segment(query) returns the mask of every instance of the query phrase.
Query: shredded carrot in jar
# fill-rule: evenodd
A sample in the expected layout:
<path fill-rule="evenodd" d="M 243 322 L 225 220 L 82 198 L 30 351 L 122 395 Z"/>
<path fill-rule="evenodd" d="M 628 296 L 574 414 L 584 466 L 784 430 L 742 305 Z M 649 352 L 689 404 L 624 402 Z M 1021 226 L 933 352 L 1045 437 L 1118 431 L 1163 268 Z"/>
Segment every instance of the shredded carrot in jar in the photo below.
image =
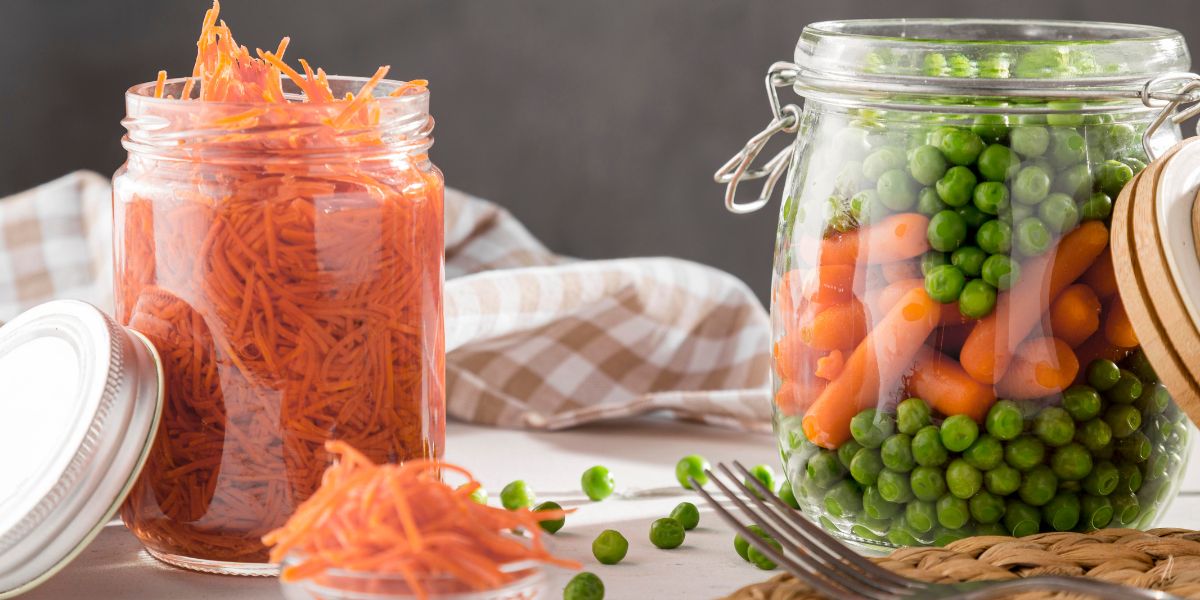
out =
<path fill-rule="evenodd" d="M 339 589 L 345 585 L 324 578 L 331 569 L 402 576 L 407 589 L 425 599 L 435 581 L 439 592 L 489 590 L 508 584 L 518 576 L 505 567 L 537 562 L 578 569 L 580 563 L 554 557 L 544 546 L 540 521 L 561 519 L 570 511 L 556 510 L 533 512 L 526 508 L 512 511 L 477 503 L 469 497 L 480 485 L 468 470 L 436 460 L 415 460 L 399 465 L 377 465 L 343 441 L 328 442 L 328 451 L 340 459 L 325 472 L 322 485 L 281 528 L 264 535 L 264 542 L 273 546 L 270 558 L 278 563 L 290 555 L 299 558 L 280 574 L 284 581 L 312 579 L 325 586 Z M 451 471 L 469 480 L 457 489 L 442 482 L 441 473 Z M 513 532 L 520 530 L 530 534 L 528 543 Z M 383 589 L 357 589 L 345 591 L 387 592 Z M 358 585 L 387 585 L 368 580 Z"/>
<path fill-rule="evenodd" d="M 122 510 L 122 518 L 155 556 L 180 564 L 193 559 L 226 563 L 261 563 L 270 560 L 261 536 L 279 526 L 316 490 L 331 459 L 324 443 L 344 439 L 373 461 L 394 462 L 440 456 L 444 438 L 444 363 L 441 305 L 443 226 L 441 173 L 427 161 L 427 144 L 389 131 L 383 103 L 403 101 L 376 92 L 388 70 L 383 66 L 350 97 L 336 97 L 328 75 L 301 60 L 299 72 L 281 61 L 289 41 L 285 37 L 274 52 L 251 51 L 235 42 L 215 3 L 204 19 L 193 76 L 174 84 L 160 72 L 152 96 L 163 99 L 165 88 L 180 89 L 179 98 L 151 105 L 157 147 L 137 149 L 131 116 L 130 159 L 114 178 L 117 318 L 149 337 L 161 355 L 166 385 L 163 416 L 148 462 Z M 424 94 L 424 82 L 385 82 L 393 97 Z M 285 79 L 301 92 L 285 92 Z"/>

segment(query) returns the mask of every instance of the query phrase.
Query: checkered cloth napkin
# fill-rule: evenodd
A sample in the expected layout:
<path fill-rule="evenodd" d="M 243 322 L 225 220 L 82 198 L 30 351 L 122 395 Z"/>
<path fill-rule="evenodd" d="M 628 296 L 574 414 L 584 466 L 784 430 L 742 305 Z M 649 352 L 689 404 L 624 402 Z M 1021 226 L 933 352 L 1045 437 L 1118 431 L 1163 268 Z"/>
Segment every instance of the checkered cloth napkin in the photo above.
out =
<path fill-rule="evenodd" d="M 743 283 L 722 271 L 677 259 L 655 258 L 579 261 L 552 254 L 503 208 L 453 190 L 446 190 L 446 283 L 445 291 L 448 412 L 461 419 L 499 426 L 560 429 L 596 420 L 663 411 L 684 419 L 751 429 L 766 428 L 770 416 L 768 382 L 770 336 L 766 311 Z M 30 307 L 53 298 L 79 298 L 112 312 L 111 199 L 109 181 L 96 173 L 78 172 L 0 201 L 0 322 Z"/>

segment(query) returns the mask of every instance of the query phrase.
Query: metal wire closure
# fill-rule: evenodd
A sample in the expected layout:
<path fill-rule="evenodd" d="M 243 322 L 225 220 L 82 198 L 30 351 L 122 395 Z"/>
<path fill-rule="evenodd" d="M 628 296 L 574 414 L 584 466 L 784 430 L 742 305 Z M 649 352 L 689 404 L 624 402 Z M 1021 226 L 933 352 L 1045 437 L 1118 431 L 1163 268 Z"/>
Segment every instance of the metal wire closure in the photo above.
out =
<path fill-rule="evenodd" d="M 716 171 L 714 181 L 726 185 L 725 206 L 731 213 L 744 214 L 757 211 L 769 202 L 776 186 L 797 150 L 798 140 L 794 140 L 759 168 L 751 167 L 772 137 L 779 133 L 795 134 L 799 127 L 801 108 L 796 104 L 781 105 L 777 89 L 783 87 L 795 87 L 807 97 L 818 97 L 824 102 L 924 112 L 946 112 L 949 107 L 942 105 L 897 102 L 889 96 L 950 95 L 968 97 L 1042 98 L 1051 100 L 1092 101 L 1140 100 L 1145 107 L 1160 109 L 1143 134 L 1141 145 L 1151 160 L 1158 157 L 1151 144 L 1152 137 L 1168 120 L 1177 125 L 1200 114 L 1200 75 L 1188 72 L 1165 73 L 1139 85 L 1136 80 L 1114 78 L 1103 81 L 1101 87 L 1094 89 L 1075 89 L 1064 87 L 1061 81 L 1022 80 L 1020 89 L 1002 87 L 1003 80 L 952 80 L 931 84 L 927 78 L 909 76 L 872 74 L 869 81 L 824 77 L 806 71 L 794 63 L 778 61 L 769 68 L 765 81 L 773 118 L 766 128 L 753 136 L 741 150 Z M 1099 105 L 1048 110 L 1044 107 L 1018 105 L 1004 108 L 1004 112 L 1019 113 L 1096 113 L 1112 111 L 1112 106 Z M 765 182 L 759 196 L 751 202 L 739 203 L 736 199 L 737 186 L 743 181 L 764 178 Z M 994 106 L 957 105 L 952 108 L 954 113 L 995 113 L 998 109 Z"/>

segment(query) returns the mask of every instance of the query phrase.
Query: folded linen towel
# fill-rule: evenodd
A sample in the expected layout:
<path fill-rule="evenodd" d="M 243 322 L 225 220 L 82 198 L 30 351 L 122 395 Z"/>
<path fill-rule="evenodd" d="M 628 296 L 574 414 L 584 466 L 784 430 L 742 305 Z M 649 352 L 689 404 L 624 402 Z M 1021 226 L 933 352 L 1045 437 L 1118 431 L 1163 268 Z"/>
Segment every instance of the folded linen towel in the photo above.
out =
<path fill-rule="evenodd" d="M 766 429 L 770 416 L 768 380 L 770 338 L 767 314 L 743 282 L 719 270 L 670 257 L 582 261 L 555 255 L 538 242 L 514 217 L 496 205 L 448 188 L 445 199 L 447 285 L 445 289 L 447 404 L 448 414 L 464 420 L 500 426 L 560 429 L 598 420 L 662 411 L 684 419 L 750 429 Z M 107 178 L 83 170 L 0 201 L 0 322 L 34 305 L 55 298 L 78 298 L 112 312 L 111 192 Z"/>

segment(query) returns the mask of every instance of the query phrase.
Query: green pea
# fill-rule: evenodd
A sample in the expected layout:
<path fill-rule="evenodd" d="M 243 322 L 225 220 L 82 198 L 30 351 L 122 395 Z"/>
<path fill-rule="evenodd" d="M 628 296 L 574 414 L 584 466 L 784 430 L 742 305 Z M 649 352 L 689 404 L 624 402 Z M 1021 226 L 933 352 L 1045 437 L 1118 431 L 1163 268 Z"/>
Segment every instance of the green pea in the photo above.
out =
<path fill-rule="evenodd" d="M 884 469 L 879 475 L 876 485 L 881 497 L 888 502 L 901 503 L 910 501 L 914 496 L 911 486 L 909 474 L 888 469 Z"/>
<path fill-rule="evenodd" d="M 866 486 L 863 491 L 863 512 L 869 517 L 873 519 L 889 519 L 893 517 L 900 511 L 901 505 L 887 501 L 880 494 L 877 488 L 873 486 Z"/>
<path fill-rule="evenodd" d="M 900 433 L 887 438 L 881 447 L 881 456 L 884 467 L 894 471 L 903 472 L 911 471 L 916 465 L 912 455 L 911 444 L 911 435 Z"/>
<path fill-rule="evenodd" d="M 655 520 L 651 525 L 649 532 L 649 538 L 652 544 L 658 548 L 663 549 L 673 549 L 679 547 L 683 542 L 685 538 L 685 530 L 684 525 L 674 518 L 667 517 Z"/>
<path fill-rule="evenodd" d="M 1003 499 L 986 491 L 981 491 L 969 499 L 969 507 L 972 517 L 979 523 L 985 524 L 998 523 L 1002 518 L 1005 511 L 1005 503 Z"/>
<path fill-rule="evenodd" d="M 1038 216 L 1048 229 L 1055 234 L 1061 234 L 1073 230 L 1078 224 L 1080 220 L 1079 211 L 1073 199 L 1069 195 L 1058 193 L 1051 193 L 1038 206 Z"/>
<path fill-rule="evenodd" d="M 1143 482 L 1143 475 L 1136 464 L 1123 463 L 1118 466 L 1118 482 L 1114 493 L 1130 492 L 1135 493 L 1141 489 Z"/>
<path fill-rule="evenodd" d="M 671 512 L 669 516 L 679 521 L 683 526 L 685 530 L 691 530 L 698 526 L 700 518 L 700 514 L 697 507 L 693 503 L 687 502 L 680 502 Z M 785 483 L 784 487 L 791 488 Z"/>
<path fill-rule="evenodd" d="M 898 547 L 916 546 L 921 544 L 920 540 L 908 528 L 897 525 L 888 530 L 886 537 L 889 542 Z"/>
<path fill-rule="evenodd" d="M 968 167 L 956 166 L 947 170 L 944 176 L 936 182 L 936 190 L 941 200 L 948 205 L 954 207 L 964 206 L 972 200 L 972 195 L 977 182 L 975 174 Z"/>
<path fill-rule="evenodd" d="M 1078 481 L 1083 479 L 1093 470 L 1093 462 L 1091 453 L 1083 446 L 1077 443 L 1070 443 L 1056 449 L 1051 456 L 1050 462 L 1052 470 L 1060 480 L 1071 481 Z"/>
<path fill-rule="evenodd" d="M 860 226 L 879 222 L 891 213 L 880 201 L 876 190 L 863 190 L 851 197 L 849 203 L 849 214 Z"/>
<path fill-rule="evenodd" d="M 516 480 L 506 485 L 502 490 L 500 496 L 502 506 L 509 510 L 516 510 L 522 508 L 527 508 L 533 506 L 536 501 L 535 495 L 526 482 L 522 480 Z"/>
<path fill-rule="evenodd" d="M 1127 437 L 1118 440 L 1116 444 L 1117 453 L 1125 460 L 1132 463 L 1142 463 L 1147 461 L 1150 457 L 1153 450 L 1153 445 L 1149 437 L 1139 431 L 1135 431 Z"/>
<path fill-rule="evenodd" d="M 943 446 L 948 450 L 954 452 L 960 452 L 966 450 L 978 437 L 979 429 L 977 424 L 969 417 L 962 414 L 950 416 L 944 420 L 940 429 L 940 438 Z"/>
<path fill-rule="evenodd" d="M 969 165 L 974 163 L 984 148 L 984 143 L 981 137 L 971 130 L 959 128 L 948 128 L 939 138 L 939 148 L 945 157 L 952 163 L 956 165 Z"/>
<path fill-rule="evenodd" d="M 985 425 L 988 433 L 1001 441 L 1015 440 L 1022 432 L 1024 423 L 1024 417 L 1019 407 L 1012 400 L 1000 400 L 990 408 L 985 421 Z"/>
<path fill-rule="evenodd" d="M 999 142 L 1009 135 L 1008 120 L 1007 115 L 991 114 L 984 114 L 976 116 L 971 130 L 981 137 L 980 138 L 989 143 Z"/>
<path fill-rule="evenodd" d="M 966 280 L 962 272 L 958 268 L 951 265 L 942 265 L 933 269 L 925 276 L 924 283 L 925 290 L 932 300 L 944 303 L 954 302 L 960 296 Z"/>
<path fill-rule="evenodd" d="M 748 554 L 749 544 L 743 536 L 739 533 L 734 536 L 734 548 L 738 555 L 744 560 L 749 561 Z M 770 539 L 770 537 L 760 526 L 751 524 L 747 528 L 754 535 L 763 539 Z"/>
<path fill-rule="evenodd" d="M 1037 207 L 1024 204 L 1016 203 L 1011 203 L 1007 210 L 1002 210 L 999 216 L 1000 219 L 1012 225 L 1020 222 L 1027 218 L 1035 216 Z"/>
<path fill-rule="evenodd" d="M 1053 240 L 1049 230 L 1043 222 L 1036 217 L 1028 217 L 1018 222 L 1014 235 L 1016 248 L 1023 256 L 1037 256 L 1045 252 L 1050 246 Z"/>
<path fill-rule="evenodd" d="M 1105 528 L 1111 521 L 1113 517 L 1113 506 L 1108 497 L 1086 494 L 1081 497 L 1081 509 L 1080 522 L 1085 532 Z"/>
<path fill-rule="evenodd" d="M 701 486 L 708 484 L 708 476 L 706 472 L 712 467 L 709 462 L 703 457 L 697 454 L 693 454 L 681 458 L 677 463 L 675 469 L 675 475 L 677 480 L 684 489 L 693 489 L 689 479 L 692 478 Z"/>
<path fill-rule="evenodd" d="M 948 209 L 950 206 L 943 201 L 934 187 L 924 187 L 919 194 L 916 207 L 916 212 L 930 217 L 940 211 Z"/>
<path fill-rule="evenodd" d="M 620 532 L 610 529 L 606 529 L 599 534 L 592 543 L 591 549 L 594 557 L 601 563 L 607 565 L 613 565 L 619 563 L 626 556 L 629 545 L 628 541 Z"/>
<path fill-rule="evenodd" d="M 1121 375 L 1121 370 L 1113 361 L 1105 359 L 1097 359 L 1088 364 L 1086 375 L 1088 382 L 1094 389 L 1103 392 L 1107 391 L 1114 387 L 1120 379 Z"/>
<path fill-rule="evenodd" d="M 878 412 L 874 409 L 867 409 L 857 414 L 851 419 L 850 428 L 851 434 L 855 440 L 865 448 L 878 448 L 886 438 L 894 433 L 895 423 L 891 416 Z"/>
<path fill-rule="evenodd" d="M 1145 415 L 1150 416 L 1163 414 L 1170 405 L 1172 400 L 1170 395 L 1166 388 L 1160 383 L 1155 382 L 1143 385 L 1143 392 L 1135 403 L 1135 406 Z"/>
<path fill-rule="evenodd" d="M 1020 537 L 1037 533 L 1040 528 L 1041 514 L 1038 509 L 1015 499 L 1009 499 L 1006 503 L 1006 508 L 1004 518 L 1004 525 L 1014 537 Z"/>
<path fill-rule="evenodd" d="M 1123 188 L 1133 177 L 1133 171 L 1130 166 L 1115 160 L 1107 160 L 1098 167 L 1096 178 L 1098 184 L 1103 192 L 1111 198 L 1117 197 Z"/>
<path fill-rule="evenodd" d="M 935 507 L 938 521 L 941 526 L 950 529 L 956 529 L 960 528 L 966 524 L 970 516 L 969 507 L 967 501 L 961 498 L 948 494 L 938 499 Z"/>
<path fill-rule="evenodd" d="M 1083 221 L 1096 220 L 1106 220 L 1111 216 L 1113 205 L 1112 198 L 1103 192 L 1096 192 L 1089 197 L 1080 207 L 1080 215 Z"/>
<path fill-rule="evenodd" d="M 608 469 L 602 466 L 595 466 L 586 470 L 581 477 L 581 485 L 582 489 L 589 499 L 593 501 L 600 501 L 610 496 L 613 492 L 615 488 L 615 481 Z"/>
<path fill-rule="evenodd" d="M 1090 169 L 1086 163 L 1080 163 L 1072 166 L 1059 173 L 1053 180 L 1052 191 L 1066 194 L 1076 201 L 1081 201 L 1086 199 L 1091 195 L 1094 184 Z"/>
<path fill-rule="evenodd" d="M 1063 392 L 1063 407 L 1070 416 L 1077 421 L 1082 422 L 1092 419 L 1099 415 L 1102 405 L 1101 397 L 1093 388 L 1083 385 L 1073 385 Z"/>
<path fill-rule="evenodd" d="M 1147 382 L 1157 382 L 1159 379 L 1150 363 L 1148 358 L 1142 350 L 1138 349 L 1127 358 L 1125 362 L 1127 367 L 1138 377 Z"/>
<path fill-rule="evenodd" d="M 1153 481 L 1162 479 L 1166 476 L 1169 467 L 1170 459 L 1169 454 L 1161 453 L 1151 455 L 1150 460 L 1146 465 L 1145 479 Z"/>
<path fill-rule="evenodd" d="M 1027 205 L 1037 204 L 1047 197 L 1052 181 L 1049 173 L 1042 167 L 1034 165 L 1021 168 L 1013 182 L 1011 193 L 1014 200 Z"/>
<path fill-rule="evenodd" d="M 1141 414 L 1135 407 L 1125 404 L 1114 404 L 1107 409 L 1103 417 L 1105 421 L 1111 429 L 1113 437 L 1118 439 L 1127 437 L 1133 434 L 1141 425 Z"/>
<path fill-rule="evenodd" d="M 960 498 L 968 499 L 977 493 L 982 485 L 983 474 L 960 457 L 952 461 L 948 466 L 946 472 L 946 483 L 951 494 Z"/>
<path fill-rule="evenodd" d="M 563 593 L 563 600 L 603 600 L 605 593 L 605 589 L 603 583 L 599 577 L 592 573 L 588 572 L 581 572 L 573 577 L 564 588 Z"/>
<path fill-rule="evenodd" d="M 943 210 L 930 218 L 927 228 L 927 236 L 930 246 L 936 251 L 947 252 L 955 250 L 967 239 L 967 224 L 961 215 L 951 210 Z"/>
<path fill-rule="evenodd" d="M 993 144 L 988 146 L 982 151 L 977 160 L 977 168 L 985 180 L 1003 182 L 1015 176 L 1020 167 L 1019 159 L 1008 147 L 998 144 Z"/>
<path fill-rule="evenodd" d="M 913 397 L 898 403 L 896 416 L 897 428 L 901 433 L 913 436 L 922 428 L 931 423 L 931 410 L 928 404 L 922 399 Z"/>
<path fill-rule="evenodd" d="M 991 313 L 995 306 L 997 298 L 997 289 L 981 279 L 971 279 L 964 287 L 959 297 L 959 308 L 962 315 L 972 318 L 979 319 Z"/>
<path fill-rule="evenodd" d="M 1046 152 L 1050 144 L 1050 133 L 1045 127 L 1033 126 L 1020 126 L 1013 129 L 1010 133 L 1010 148 L 1026 158 L 1040 156 Z"/>
<path fill-rule="evenodd" d="M 961 271 L 968 277 L 978 277 L 981 275 L 983 262 L 988 258 L 988 253 L 976 246 L 963 246 L 954 251 L 951 255 L 950 259 L 950 263 Z"/>
<path fill-rule="evenodd" d="M 992 220 L 984 223 L 976 233 L 976 243 L 982 251 L 991 254 L 1006 254 L 1013 249 L 1013 226 L 996 218 L 992 218 Z M 983 265 L 979 264 L 979 271 L 983 272 Z"/>
<path fill-rule="evenodd" d="M 1072 128 L 1052 128 L 1051 133 L 1052 142 L 1049 157 L 1050 161 L 1057 167 L 1061 168 L 1085 162 L 1087 155 L 1087 146 L 1085 138 Z"/>
<path fill-rule="evenodd" d="M 920 429 L 913 437 L 911 446 L 914 458 L 918 465 L 933 467 L 941 466 L 948 460 L 948 452 L 941 439 L 939 428 L 933 424 Z"/>
<path fill-rule="evenodd" d="M 976 229 L 991 217 L 984 213 L 972 204 L 968 204 L 955 209 L 955 212 L 959 214 L 967 225 L 970 230 Z"/>
<path fill-rule="evenodd" d="M 747 550 L 747 560 L 762 570 L 774 570 L 777 566 L 772 560 L 754 546 L 749 546 Z M 770 546 L 778 553 L 782 552 L 781 544 L 776 540 L 772 538 L 766 538 L 765 542 Z"/>
<path fill-rule="evenodd" d="M 939 149 L 931 145 L 925 145 L 917 148 L 913 151 L 909 160 L 908 169 L 913 178 L 924 185 L 932 185 L 943 176 L 949 167 L 946 158 Z"/>
<path fill-rule="evenodd" d="M 917 500 L 909 503 L 905 506 L 905 515 L 906 523 L 915 531 L 919 533 L 925 533 L 931 530 L 937 522 L 937 517 L 935 505 L 932 501 L 921 500 Z"/>
<path fill-rule="evenodd" d="M 911 180 L 905 172 L 899 169 L 894 169 L 886 172 L 877 180 L 876 189 L 877 198 L 884 206 L 892 211 L 901 212 L 910 210 L 915 204 L 917 199 L 917 191 Z"/>
<path fill-rule="evenodd" d="M 1002 463 L 1004 454 L 1002 442 L 990 434 L 985 434 L 978 437 L 963 453 L 963 459 L 974 468 L 985 471 L 995 468 Z"/>
<path fill-rule="evenodd" d="M 912 493 L 917 499 L 925 501 L 935 501 L 946 493 L 947 487 L 942 471 L 932 466 L 918 466 L 910 473 L 910 486 Z"/>
<path fill-rule="evenodd" d="M 1047 123 L 1054 126 L 1073 127 L 1077 127 L 1083 125 L 1085 121 L 1085 116 L 1079 112 L 1083 107 L 1083 103 L 1076 101 L 1050 101 L 1046 103 L 1047 108 L 1063 112 L 1047 114 L 1046 119 Z"/>
<path fill-rule="evenodd" d="M 1048 407 L 1041 410 L 1035 418 L 1033 429 L 1035 435 L 1047 445 L 1057 447 L 1070 443 L 1074 437 L 1075 431 L 1074 422 L 1067 411 L 1059 407 Z"/>
<path fill-rule="evenodd" d="M 1045 447 L 1041 440 L 1033 436 L 1023 435 L 1007 443 L 1005 449 L 1005 461 L 1019 471 L 1026 472 L 1032 470 L 1043 462 L 1045 455 Z"/>
<path fill-rule="evenodd" d="M 1022 482 L 1018 492 L 1022 501 L 1032 506 L 1042 506 L 1052 499 L 1058 486 L 1058 479 L 1050 467 L 1043 465 L 1038 465 L 1024 474 Z"/>
<path fill-rule="evenodd" d="M 1102 418 L 1094 418 L 1079 425 L 1076 429 L 1076 434 L 1075 439 L 1086 448 L 1094 453 L 1099 451 L 1108 446 L 1112 440 L 1112 429 Z"/>
<path fill-rule="evenodd" d="M 873 449 L 865 448 L 857 453 L 851 462 L 850 471 L 852 477 L 861 484 L 866 485 L 874 485 L 880 473 L 884 468 L 879 449 Z"/>
<path fill-rule="evenodd" d="M 539 526 L 547 532 L 553 534 L 560 530 L 565 525 L 565 517 L 556 519 L 544 520 L 539 520 Z M 547 501 L 539 504 L 532 509 L 533 513 L 547 511 L 559 511 L 563 509 L 558 503 L 551 501 Z"/>
<path fill-rule="evenodd" d="M 863 446 L 856 441 L 852 439 L 846 441 L 838 448 L 836 452 L 838 460 L 845 469 L 849 469 L 852 460 L 855 455 Z"/>
<path fill-rule="evenodd" d="M 1060 492 L 1042 506 L 1041 510 L 1044 521 L 1055 531 L 1068 531 L 1074 528 L 1079 523 L 1081 510 L 1081 502 L 1079 496 L 1072 492 Z"/>
<path fill-rule="evenodd" d="M 792 508 L 797 510 L 801 508 L 792 485 L 785 479 L 781 484 L 778 494 L 779 499 Z"/>
<path fill-rule="evenodd" d="M 921 271 L 922 275 L 927 275 L 933 268 L 944 265 L 950 264 L 949 256 L 946 252 L 932 251 L 924 252 L 921 259 Z"/>
<path fill-rule="evenodd" d="M 809 463 L 805 465 L 804 472 L 813 485 L 822 488 L 832 486 L 834 482 L 840 480 L 845 472 L 842 468 L 838 455 L 828 451 L 821 451 L 809 457 Z"/>
<path fill-rule="evenodd" d="M 902 169 L 906 164 L 905 149 L 893 146 L 883 146 L 868 154 L 862 163 L 862 175 L 870 180 L 878 180 L 885 172 L 895 169 Z"/>
<path fill-rule="evenodd" d="M 932 533 L 934 534 L 933 545 L 937 547 L 944 547 L 952 543 L 971 536 L 971 532 L 965 529 L 956 529 L 938 528 Z"/>
<path fill-rule="evenodd" d="M 1113 516 L 1114 524 L 1119 525 L 1131 524 L 1138 516 L 1140 512 L 1140 508 L 1138 497 L 1134 494 L 1130 492 L 1116 492 L 1108 497 L 1113 507 Z"/>
<path fill-rule="evenodd" d="M 1010 194 L 1008 188 L 1004 183 L 996 181 L 986 181 L 978 184 L 974 188 L 972 200 L 975 206 L 981 211 L 990 215 L 998 215 L 1010 206 Z"/>
<path fill-rule="evenodd" d="M 1111 462 L 1107 460 L 1101 460 L 1095 464 L 1092 470 L 1082 481 L 1082 487 L 1087 493 L 1098 496 L 1107 496 L 1117 489 L 1120 479 L 1120 473 L 1117 467 Z"/>
<path fill-rule="evenodd" d="M 829 489 L 824 498 L 824 503 L 827 513 L 837 518 L 849 518 L 862 511 L 862 495 L 858 484 L 852 480 L 843 479 Z"/>
<path fill-rule="evenodd" d="M 1016 284 L 1020 276 L 1020 265 L 1003 254 L 993 254 L 983 263 L 982 274 L 983 280 L 1001 291 L 1006 291 Z"/>
<path fill-rule="evenodd" d="M 1111 388 L 1105 392 L 1105 398 L 1114 403 L 1121 404 L 1131 404 L 1140 398 L 1143 392 L 1143 386 L 1140 380 L 1131 371 L 1122 369 L 1117 383 Z"/>
<path fill-rule="evenodd" d="M 1019 489 L 1021 481 L 1021 473 L 1009 465 L 1003 463 L 987 471 L 984 475 L 984 482 L 985 486 L 990 493 L 1000 496 L 1005 496 L 1014 493 Z"/>
<path fill-rule="evenodd" d="M 487 505 L 488 501 L 488 492 L 481 484 L 471 492 L 468 497 L 470 500 L 478 504 Z M 457 489 L 461 489 L 469 484 L 465 484 Z"/>

